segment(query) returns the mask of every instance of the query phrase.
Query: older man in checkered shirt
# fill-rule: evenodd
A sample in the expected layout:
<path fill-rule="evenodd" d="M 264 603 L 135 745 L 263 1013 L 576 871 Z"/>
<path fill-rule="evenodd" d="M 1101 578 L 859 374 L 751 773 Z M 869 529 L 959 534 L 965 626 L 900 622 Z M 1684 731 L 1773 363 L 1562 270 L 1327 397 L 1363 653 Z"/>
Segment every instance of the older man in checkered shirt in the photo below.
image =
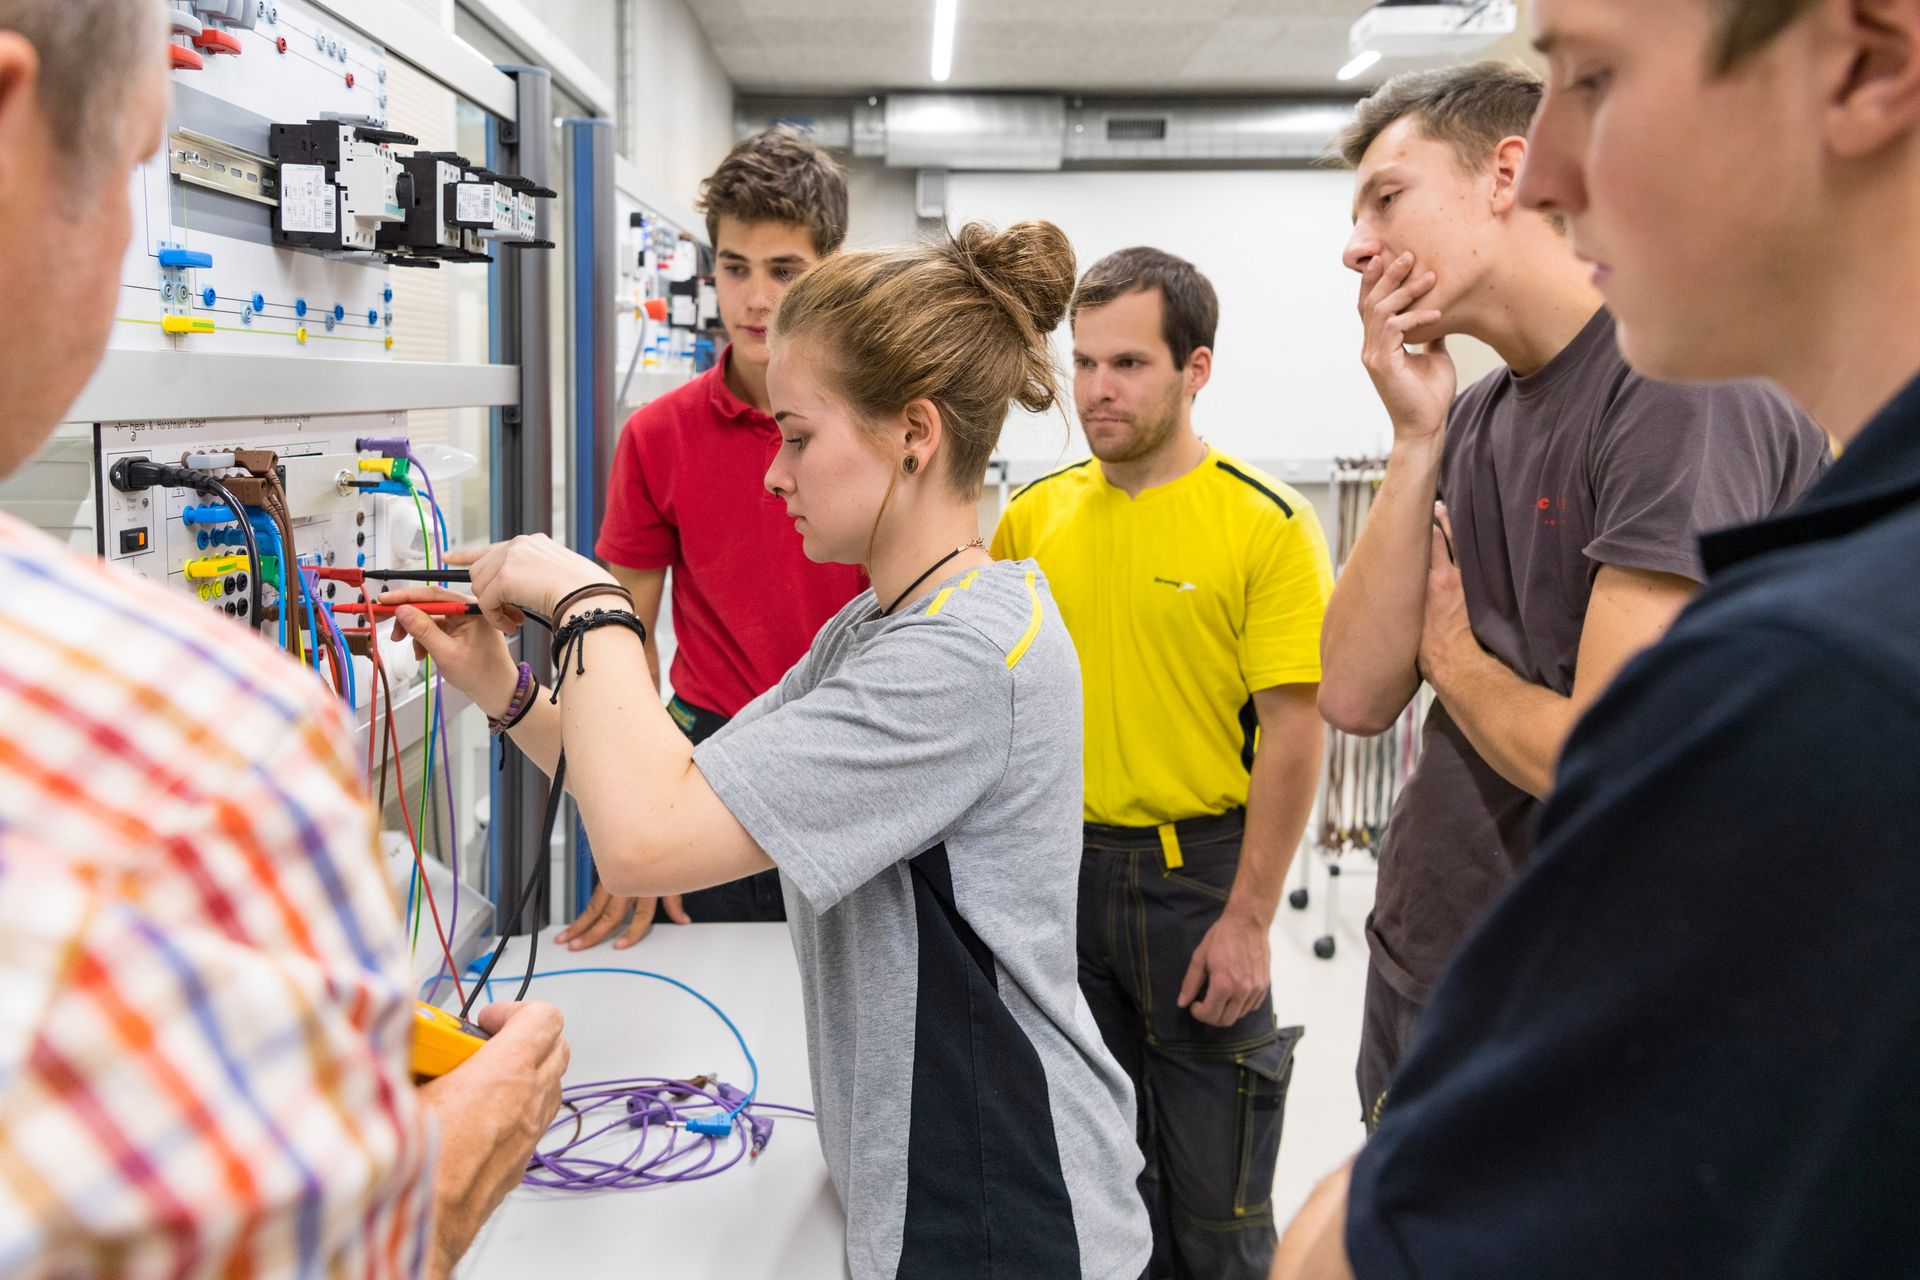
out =
<path fill-rule="evenodd" d="M 18 522 L 0 516 L 0 1275 L 443 1277 L 517 1177 L 556 1106 L 566 1053 L 557 1012 L 544 1005 L 495 1006 L 480 1017 L 495 1036 L 466 1065 L 421 1090 L 409 1081 L 410 991 L 398 914 L 374 852 L 371 816 L 340 712 L 315 682 L 266 645 L 171 594 L 74 555 Z M 0 474 L 18 468 L 67 410 L 104 348 L 130 227 L 127 174 L 161 142 L 166 111 L 165 32 L 159 0 L 0 0 L 0 236 L 10 248 L 10 307 L 0 308 Z"/>

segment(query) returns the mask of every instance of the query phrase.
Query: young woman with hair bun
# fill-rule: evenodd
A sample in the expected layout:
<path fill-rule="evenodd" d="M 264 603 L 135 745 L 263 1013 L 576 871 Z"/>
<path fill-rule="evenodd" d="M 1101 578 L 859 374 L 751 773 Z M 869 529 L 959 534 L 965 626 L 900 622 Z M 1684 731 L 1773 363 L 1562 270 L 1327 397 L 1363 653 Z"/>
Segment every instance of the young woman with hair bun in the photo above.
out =
<path fill-rule="evenodd" d="M 525 685 L 501 638 L 533 609 L 576 638 L 554 703 L 543 693 L 509 733 L 549 773 L 561 756 L 608 891 L 646 896 L 690 891 L 778 867 L 803 981 L 810 1059 L 825 1161 L 848 1212 L 848 1258 L 854 1277 L 1138 1277 L 1150 1251 L 1130 1085 L 1105 1048 L 1076 982 L 1075 919 L 1083 814 L 1079 663 L 1043 576 L 1032 562 L 993 562 L 979 537 L 977 507 L 987 465 L 1010 405 L 1045 412 L 1061 394 L 1048 337 L 1066 315 L 1076 271 L 1070 244 L 1051 223 L 1025 222 L 1000 232 L 972 223 L 943 243 L 836 256 L 813 269 L 786 293 L 772 331 L 768 389 L 784 440 L 764 483 L 795 521 L 810 559 L 864 565 L 873 586 L 827 624 L 788 676 L 706 743 L 692 748 L 658 704 L 637 635 L 614 615 L 619 599 L 580 593 L 613 582 L 602 568 L 537 535 L 490 547 L 471 558 L 473 589 L 493 625 L 401 610 L 395 622 L 497 721 L 527 705 Z M 390 603 L 444 598 L 444 592 L 390 592 Z"/>

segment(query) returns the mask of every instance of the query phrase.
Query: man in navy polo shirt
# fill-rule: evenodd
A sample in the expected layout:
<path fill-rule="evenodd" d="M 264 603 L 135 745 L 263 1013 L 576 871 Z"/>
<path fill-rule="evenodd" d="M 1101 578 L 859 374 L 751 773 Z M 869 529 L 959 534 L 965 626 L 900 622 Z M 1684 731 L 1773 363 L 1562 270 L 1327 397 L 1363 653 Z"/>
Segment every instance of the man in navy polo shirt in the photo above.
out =
<path fill-rule="evenodd" d="M 716 253 L 718 305 L 731 340 L 713 369 L 637 411 L 623 430 L 612 470 L 609 507 L 595 552 L 631 594 L 649 633 L 645 650 L 657 685 L 660 665 L 652 637 L 670 568 L 675 641 L 670 712 L 688 738 L 701 743 L 803 656 L 819 628 L 866 586 L 858 567 L 809 562 L 781 501 L 766 493 L 763 476 L 781 442 L 767 396 L 767 328 L 787 287 L 819 259 L 837 250 L 847 229 L 845 174 L 821 149 L 789 130 L 773 128 L 739 143 L 702 186 L 699 203 Z M 615 948 L 631 946 L 649 930 L 659 905 L 676 922 L 786 919 L 777 871 L 665 901 L 614 897 L 597 885 L 587 908 L 557 939 L 577 951 L 621 930 Z"/>
<path fill-rule="evenodd" d="M 1623 354 L 1651 378 L 1775 378 L 1844 445 L 1839 461 L 1790 514 L 1705 538 L 1708 585 L 1661 642 L 1629 666 L 1572 735 L 1540 824 L 1535 862 L 1462 951 L 1439 987 L 1370 1144 L 1310 1199 L 1280 1250 L 1275 1277 L 1741 1277 L 1745 1280 L 1920 1276 L 1920 627 L 1920 0 L 1535 0 L 1533 16 L 1552 70 L 1520 196 L 1533 207 L 1563 215 L 1617 317 Z"/>

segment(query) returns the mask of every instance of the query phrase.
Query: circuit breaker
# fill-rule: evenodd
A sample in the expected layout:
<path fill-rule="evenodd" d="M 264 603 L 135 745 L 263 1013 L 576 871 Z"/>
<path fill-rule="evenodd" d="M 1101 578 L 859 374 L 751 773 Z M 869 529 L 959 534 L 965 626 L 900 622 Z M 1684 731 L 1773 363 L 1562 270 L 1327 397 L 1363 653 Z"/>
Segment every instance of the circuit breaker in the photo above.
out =
<path fill-rule="evenodd" d="M 491 200 L 480 210 L 471 199 L 463 204 L 459 193 L 480 184 L 468 181 L 473 171 L 470 161 L 456 153 L 419 151 L 399 161 L 406 177 L 403 187 L 405 219 L 381 226 L 377 243 L 397 266 L 436 266 L 440 262 L 484 262 L 490 259 L 479 231 L 492 226 Z"/>
<path fill-rule="evenodd" d="M 279 201 L 274 222 L 274 242 L 286 246 L 324 251 L 374 253 L 383 227 L 407 222 L 414 181 L 393 149 L 396 144 L 417 144 L 410 135 L 376 127 L 371 121 L 315 120 L 300 124 L 274 124 L 270 133 L 271 156 L 278 164 Z"/>
<path fill-rule="evenodd" d="M 457 193 L 462 224 L 476 227 L 481 238 L 511 247 L 552 249 L 553 242 L 538 237 L 536 201 L 555 198 L 556 193 L 524 178 L 477 170 Z"/>

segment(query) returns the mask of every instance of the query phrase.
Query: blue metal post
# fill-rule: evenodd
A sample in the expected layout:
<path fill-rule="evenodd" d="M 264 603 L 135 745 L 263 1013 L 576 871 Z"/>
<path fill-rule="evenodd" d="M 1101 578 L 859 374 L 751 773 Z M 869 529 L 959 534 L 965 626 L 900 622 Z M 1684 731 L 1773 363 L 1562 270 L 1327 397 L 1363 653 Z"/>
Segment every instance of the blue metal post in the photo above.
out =
<path fill-rule="evenodd" d="M 613 311 L 618 243 L 615 228 L 614 122 L 597 118 L 569 118 L 561 121 L 566 168 L 564 190 L 569 215 L 567 360 L 570 383 L 569 470 L 567 537 L 575 551 L 592 557 L 607 503 L 607 490 L 618 427 L 614 402 L 615 330 Z M 570 894 L 574 913 L 585 908 L 594 884 L 593 858 L 584 830 L 576 827 L 572 849 Z"/>

